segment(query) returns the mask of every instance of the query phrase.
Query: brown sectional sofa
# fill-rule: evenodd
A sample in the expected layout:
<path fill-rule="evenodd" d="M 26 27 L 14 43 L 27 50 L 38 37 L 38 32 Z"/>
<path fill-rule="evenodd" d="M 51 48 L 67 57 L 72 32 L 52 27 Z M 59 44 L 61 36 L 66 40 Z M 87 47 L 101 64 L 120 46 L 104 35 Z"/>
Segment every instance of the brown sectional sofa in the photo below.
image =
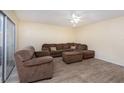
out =
<path fill-rule="evenodd" d="M 85 59 L 94 58 L 95 56 L 95 51 L 91 50 L 84 50 L 82 51 L 83 59 Z"/>
<path fill-rule="evenodd" d="M 43 44 L 42 47 L 42 51 L 46 51 L 50 53 L 49 54 L 53 57 L 61 57 L 62 56 L 62 52 L 70 51 L 74 51 L 74 50 L 78 51 L 83 50 L 87 50 L 88 48 L 86 44 L 72 43 L 64 43 L 60 44 Z M 55 48 L 54 50 L 50 49 L 52 48 L 50 47 Z M 75 48 L 72 48 L 72 46 L 75 46 Z"/>
<path fill-rule="evenodd" d="M 86 44 L 72 43 L 64 43 L 62 44 L 43 44 L 42 47 L 42 51 L 35 51 L 35 49 L 31 46 L 26 48 L 22 50 L 17 51 L 15 54 L 15 60 L 17 69 L 20 82 L 31 82 L 39 80 L 44 79 L 52 78 L 53 74 L 53 58 L 51 57 L 63 57 L 63 61 L 67 63 L 70 63 L 82 61 L 84 59 L 93 58 L 95 56 L 95 52 L 92 50 L 88 50 L 88 46 Z"/>

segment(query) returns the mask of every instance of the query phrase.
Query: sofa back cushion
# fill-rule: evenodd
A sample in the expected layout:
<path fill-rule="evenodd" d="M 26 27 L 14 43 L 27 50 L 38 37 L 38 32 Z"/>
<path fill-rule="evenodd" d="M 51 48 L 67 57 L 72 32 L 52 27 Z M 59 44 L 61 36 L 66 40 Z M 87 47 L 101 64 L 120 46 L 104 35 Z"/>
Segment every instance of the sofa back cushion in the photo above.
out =
<path fill-rule="evenodd" d="M 70 47 L 70 45 L 68 44 L 63 44 L 63 49 L 69 49 Z"/>
<path fill-rule="evenodd" d="M 17 51 L 15 54 L 16 56 L 17 57 L 23 62 L 27 61 L 33 58 L 34 56 L 35 49 L 32 47 L 26 47 L 25 49 Z"/>
<path fill-rule="evenodd" d="M 42 46 L 42 50 L 47 50 L 51 51 L 51 47 L 56 47 L 56 44 L 43 44 Z"/>
<path fill-rule="evenodd" d="M 83 50 L 87 50 L 87 45 L 83 44 L 79 44 L 79 46 L 78 44 L 76 49 Z"/>
<path fill-rule="evenodd" d="M 62 50 L 63 48 L 63 44 L 56 44 L 57 51 L 58 50 Z"/>
<path fill-rule="evenodd" d="M 68 43 L 68 44 L 70 47 L 76 45 L 75 43 Z"/>

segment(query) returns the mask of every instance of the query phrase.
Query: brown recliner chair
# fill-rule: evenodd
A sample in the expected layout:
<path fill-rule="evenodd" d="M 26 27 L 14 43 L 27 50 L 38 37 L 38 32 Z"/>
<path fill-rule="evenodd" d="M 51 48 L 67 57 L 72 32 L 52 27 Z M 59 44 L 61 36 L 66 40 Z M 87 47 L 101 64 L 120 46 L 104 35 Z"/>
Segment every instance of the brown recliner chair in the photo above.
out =
<path fill-rule="evenodd" d="M 50 56 L 46 56 L 38 57 L 35 55 L 36 53 L 34 48 L 32 47 L 28 47 L 24 49 L 16 52 L 15 54 L 15 58 L 16 64 L 17 69 L 20 82 L 26 83 L 27 82 L 32 82 L 44 79 L 47 79 L 52 78 L 53 74 L 53 58 Z M 42 51 L 40 55 L 42 55 L 43 52 Z"/>

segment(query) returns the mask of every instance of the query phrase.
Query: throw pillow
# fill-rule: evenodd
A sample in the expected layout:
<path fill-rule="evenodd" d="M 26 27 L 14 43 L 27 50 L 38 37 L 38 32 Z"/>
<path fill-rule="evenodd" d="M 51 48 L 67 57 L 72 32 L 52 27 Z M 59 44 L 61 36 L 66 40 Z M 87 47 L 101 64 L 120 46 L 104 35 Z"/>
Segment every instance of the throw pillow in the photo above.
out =
<path fill-rule="evenodd" d="M 56 47 L 50 47 L 51 51 L 56 51 Z"/>
<path fill-rule="evenodd" d="M 76 49 L 76 46 L 71 46 L 71 49 Z"/>

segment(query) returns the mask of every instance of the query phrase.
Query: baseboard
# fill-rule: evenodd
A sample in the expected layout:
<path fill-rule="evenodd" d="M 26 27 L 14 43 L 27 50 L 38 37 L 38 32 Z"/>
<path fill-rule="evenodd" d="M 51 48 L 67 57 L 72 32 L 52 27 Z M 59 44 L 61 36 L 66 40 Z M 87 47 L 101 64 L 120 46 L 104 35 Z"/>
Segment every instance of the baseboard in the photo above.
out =
<path fill-rule="evenodd" d="M 114 60 L 107 59 L 100 57 L 96 57 L 94 58 L 98 59 L 111 63 L 121 66 L 123 66 L 124 68 L 124 63 L 118 62 L 117 64 L 117 61 L 112 61 Z"/>

